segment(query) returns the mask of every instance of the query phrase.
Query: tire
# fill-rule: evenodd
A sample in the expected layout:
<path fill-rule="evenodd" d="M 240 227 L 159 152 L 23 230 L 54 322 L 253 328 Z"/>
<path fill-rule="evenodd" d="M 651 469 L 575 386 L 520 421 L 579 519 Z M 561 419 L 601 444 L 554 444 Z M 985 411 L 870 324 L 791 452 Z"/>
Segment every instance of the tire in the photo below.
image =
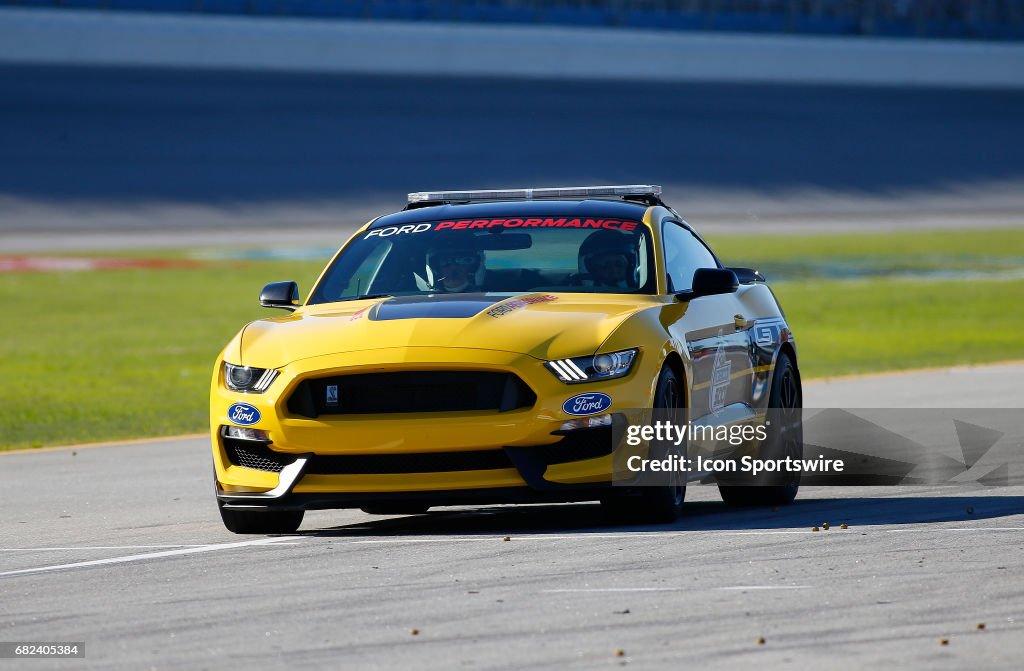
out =
<path fill-rule="evenodd" d="M 665 524 L 675 522 L 682 513 L 686 487 L 684 474 L 676 472 L 672 474 L 671 484 L 659 486 L 641 486 L 632 491 L 601 498 L 601 504 L 606 516 L 616 521 L 627 523 Z M 657 382 L 654 399 L 654 409 L 663 411 L 657 414 L 678 424 L 683 423 L 679 411 L 685 407 L 682 381 L 672 368 L 667 365 L 662 368 Z M 652 443 L 650 447 L 663 457 L 671 449 L 675 454 L 680 449 L 673 445 L 659 445 Z M 681 446 L 684 458 L 686 446 L 684 442 Z"/>
<path fill-rule="evenodd" d="M 426 513 L 429 509 L 429 505 L 423 505 L 407 503 L 380 503 L 361 507 L 361 510 L 365 513 L 373 515 L 413 515 Z"/>
<path fill-rule="evenodd" d="M 229 509 L 219 505 L 220 514 L 225 527 L 230 531 L 237 534 L 287 534 L 294 533 L 300 526 L 304 516 L 304 510 L 293 511 L 289 510 L 280 511 L 270 510 L 245 510 Z"/>
<path fill-rule="evenodd" d="M 768 438 L 762 445 L 758 457 L 764 459 L 778 459 L 788 457 L 800 460 L 803 456 L 802 403 L 802 392 L 798 370 L 785 352 L 778 355 L 769 401 L 772 423 L 768 428 Z M 744 481 L 731 478 L 727 481 L 719 480 L 719 491 L 726 504 L 741 506 L 775 506 L 789 504 L 794 500 L 799 490 L 800 472 L 765 473 Z"/>

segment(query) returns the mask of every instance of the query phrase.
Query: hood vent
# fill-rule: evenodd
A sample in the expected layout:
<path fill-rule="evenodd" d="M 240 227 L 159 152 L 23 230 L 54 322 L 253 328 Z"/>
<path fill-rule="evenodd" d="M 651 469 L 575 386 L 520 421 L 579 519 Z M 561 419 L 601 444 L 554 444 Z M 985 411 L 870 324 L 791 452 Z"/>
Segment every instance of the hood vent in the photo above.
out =
<path fill-rule="evenodd" d="M 382 302 L 371 314 L 371 320 L 376 321 L 422 318 L 468 318 L 473 317 L 508 297 L 508 295 L 499 295 L 491 296 L 479 294 L 454 294 L 450 295 L 440 294 L 400 297 Z"/>

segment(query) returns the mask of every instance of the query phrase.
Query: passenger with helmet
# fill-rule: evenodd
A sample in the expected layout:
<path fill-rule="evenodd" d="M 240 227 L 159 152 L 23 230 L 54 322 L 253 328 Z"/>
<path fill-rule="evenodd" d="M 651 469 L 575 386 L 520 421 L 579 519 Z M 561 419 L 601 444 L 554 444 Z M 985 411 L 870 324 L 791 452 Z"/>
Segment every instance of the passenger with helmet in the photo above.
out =
<path fill-rule="evenodd" d="M 467 293 L 484 291 L 482 287 L 485 275 L 484 254 L 481 250 L 470 247 L 454 247 L 450 248 L 434 249 L 428 251 L 426 258 L 426 270 L 428 289 L 441 293 Z"/>
<path fill-rule="evenodd" d="M 611 230 L 599 230 L 588 236 L 579 248 L 578 263 L 579 274 L 574 277 L 572 283 L 578 286 L 594 287 L 604 290 L 616 289 L 631 290 L 637 288 L 638 257 L 635 238 L 630 235 Z"/>

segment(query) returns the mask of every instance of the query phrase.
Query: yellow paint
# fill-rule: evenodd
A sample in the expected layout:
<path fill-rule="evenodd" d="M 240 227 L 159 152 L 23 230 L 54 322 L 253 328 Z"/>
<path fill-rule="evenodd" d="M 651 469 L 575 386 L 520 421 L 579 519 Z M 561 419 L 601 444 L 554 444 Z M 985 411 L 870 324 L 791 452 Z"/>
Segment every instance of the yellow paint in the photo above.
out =
<path fill-rule="evenodd" d="M 652 407 L 655 383 L 667 356 L 679 355 L 687 380 L 686 399 L 707 383 L 692 385 L 692 362 L 680 334 L 710 326 L 707 320 L 718 317 L 709 296 L 702 305 L 679 302 L 667 292 L 659 222 L 669 213 L 662 207 L 652 207 L 644 215 L 654 247 L 658 295 L 624 295 L 585 293 L 554 293 L 556 300 L 529 304 L 494 318 L 485 310 L 468 318 L 370 319 L 373 309 L 386 298 L 303 306 L 294 312 L 252 322 L 233 338 L 216 361 L 211 388 L 211 438 L 217 479 L 223 488 L 239 491 L 266 491 L 278 485 L 277 474 L 230 465 L 222 446 L 218 428 L 229 423 L 226 410 L 235 402 L 245 402 L 259 409 L 262 419 L 252 427 L 268 431 L 274 450 L 295 454 L 360 455 L 495 450 L 508 446 L 544 448 L 562 439 L 551 434 L 572 417 L 562 411 L 563 402 L 580 393 L 601 392 L 613 398 L 610 410 Z M 460 370 L 513 372 L 538 396 L 534 407 L 505 413 L 483 412 L 419 413 L 371 415 L 326 415 L 314 420 L 289 415 L 286 401 L 298 384 L 309 377 L 418 370 Z M 333 493 L 438 491 L 528 486 L 515 468 L 435 473 L 304 475 L 294 489 L 295 493 Z M 565 385 L 543 365 L 547 361 L 631 348 L 640 350 L 628 375 L 613 381 Z M 612 477 L 612 458 L 606 457 L 550 466 L 543 477 L 551 483 L 578 484 L 609 482 Z M 223 384 L 223 361 L 279 371 L 279 375 L 264 394 L 233 393 Z M 754 372 L 749 369 L 732 374 L 735 379 Z"/>

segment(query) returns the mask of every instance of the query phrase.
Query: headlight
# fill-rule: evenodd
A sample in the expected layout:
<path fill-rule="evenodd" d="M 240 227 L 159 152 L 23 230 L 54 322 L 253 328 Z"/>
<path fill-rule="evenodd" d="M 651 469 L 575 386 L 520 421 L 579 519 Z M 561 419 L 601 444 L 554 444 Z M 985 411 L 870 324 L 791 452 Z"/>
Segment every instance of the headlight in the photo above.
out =
<path fill-rule="evenodd" d="M 621 377 L 628 373 L 637 353 L 637 349 L 630 349 L 615 352 L 546 362 L 545 366 L 563 382 L 567 384 L 573 384 L 606 380 Z"/>
<path fill-rule="evenodd" d="M 224 378 L 226 386 L 233 391 L 263 393 L 270 385 L 278 375 L 278 371 L 274 369 L 267 369 L 238 366 L 224 362 Z"/>

